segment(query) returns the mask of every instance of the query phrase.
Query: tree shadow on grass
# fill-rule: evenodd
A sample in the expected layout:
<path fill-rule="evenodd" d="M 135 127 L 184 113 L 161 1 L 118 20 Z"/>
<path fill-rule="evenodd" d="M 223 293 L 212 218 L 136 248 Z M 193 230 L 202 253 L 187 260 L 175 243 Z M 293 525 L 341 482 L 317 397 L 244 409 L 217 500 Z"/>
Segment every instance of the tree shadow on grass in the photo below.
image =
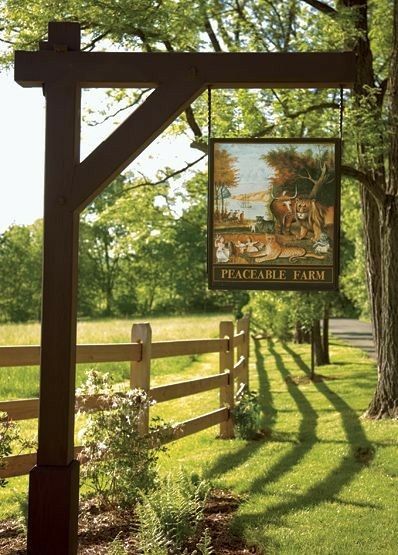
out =
<path fill-rule="evenodd" d="M 274 406 L 269 380 L 265 369 L 264 360 L 264 356 L 261 352 L 259 340 L 254 339 L 254 347 L 259 384 L 259 389 L 258 393 L 261 406 L 264 416 L 263 421 L 263 425 L 270 429 L 272 428 L 275 422 L 277 412 Z M 226 453 L 222 455 L 215 461 L 213 465 L 205 469 L 204 474 L 206 478 L 212 478 L 228 471 L 243 464 L 255 454 L 264 444 L 263 440 L 248 442 L 234 453 Z"/>
<path fill-rule="evenodd" d="M 347 440 L 346 444 L 350 447 L 349 453 L 340 459 L 338 466 L 329 472 L 322 480 L 315 483 L 303 494 L 269 507 L 265 512 L 255 512 L 238 515 L 235 520 L 235 524 L 239 530 L 251 526 L 263 526 L 267 523 L 279 526 L 284 525 L 284 518 L 293 512 L 298 512 L 326 502 L 336 502 L 344 504 L 358 504 L 339 500 L 338 496 L 344 486 L 350 483 L 357 473 L 361 472 L 364 465 L 369 464 L 374 455 L 374 448 L 368 440 L 355 411 L 324 382 L 315 382 L 314 386 L 329 402 L 340 415 Z M 250 488 L 250 492 L 259 492 L 268 484 L 275 481 L 303 456 L 317 441 L 315 435 L 316 413 L 295 385 L 288 385 L 289 391 L 304 417 L 300 425 L 300 435 L 301 441 L 305 441 L 305 445 L 299 445 L 271 468 L 266 475 L 259 477 L 253 481 Z M 280 356 L 271 344 L 270 349 L 283 376 L 287 377 L 287 371 Z M 302 369 L 307 366 L 298 354 L 294 353 L 295 360 Z M 376 508 L 373 504 L 365 503 L 360 506 Z M 284 347 L 286 351 L 292 355 L 291 349 Z"/>
<path fill-rule="evenodd" d="M 256 366 L 258 374 L 259 386 L 259 398 L 262 409 L 264 415 L 263 420 L 263 425 L 268 428 L 272 428 L 274 426 L 277 416 L 277 411 L 274 406 L 274 402 L 268 375 L 265 368 L 264 360 L 264 356 L 261 350 L 260 340 L 254 339 L 254 347 L 256 359 Z"/>
<path fill-rule="evenodd" d="M 286 382 L 287 388 L 297 407 L 297 415 L 301 414 L 301 418 L 299 426 L 297 443 L 292 447 L 290 451 L 273 465 L 265 475 L 260 476 L 253 481 L 250 486 L 249 491 L 253 493 L 257 493 L 269 484 L 273 483 L 290 470 L 294 466 L 298 464 L 300 460 L 312 447 L 317 442 L 316 431 L 317 421 L 318 415 L 303 393 L 292 383 Z M 268 339 L 268 348 L 276 363 L 278 369 L 284 379 L 288 377 L 289 373 L 283 361 L 282 357 L 276 350 L 272 339 Z"/>

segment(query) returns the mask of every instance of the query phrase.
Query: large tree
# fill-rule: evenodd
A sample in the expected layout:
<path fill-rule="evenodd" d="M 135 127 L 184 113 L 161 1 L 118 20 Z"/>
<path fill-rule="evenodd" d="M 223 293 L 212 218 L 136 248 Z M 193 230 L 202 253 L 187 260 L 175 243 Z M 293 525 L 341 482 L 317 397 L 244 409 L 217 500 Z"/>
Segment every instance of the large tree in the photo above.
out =
<path fill-rule="evenodd" d="M 19 48 L 36 48 L 37 41 L 45 36 L 47 21 L 51 19 L 81 20 L 85 33 L 84 49 L 92 49 L 113 43 L 124 48 L 147 51 L 160 50 L 266 51 L 275 52 L 353 49 L 357 55 L 358 69 L 353 93 L 346 93 L 348 106 L 343 173 L 359 183 L 365 235 L 365 253 L 370 302 L 378 353 L 378 383 L 374 398 L 368 410 L 369 417 L 398 416 L 398 264 L 394 251 L 398 238 L 398 148 L 397 127 L 398 91 L 398 0 L 287 0 L 283 2 L 271 2 L 267 0 L 198 0 L 190 2 L 139 0 L 133 4 L 129 1 L 66 0 L 58 1 L 35 0 L 34 9 L 26 10 L 25 0 L 3 0 L 0 26 L 4 40 Z M 259 137 L 273 135 L 298 136 L 335 135 L 338 128 L 338 104 L 335 91 L 266 91 L 218 91 L 213 97 L 214 114 L 213 127 L 215 135 Z M 185 113 L 185 118 L 172 127 L 174 132 L 189 132 L 194 148 L 204 149 L 207 108 L 204 99 L 198 99 Z M 141 98 L 138 93 L 132 92 L 124 96 L 123 107 L 139 102 Z"/>

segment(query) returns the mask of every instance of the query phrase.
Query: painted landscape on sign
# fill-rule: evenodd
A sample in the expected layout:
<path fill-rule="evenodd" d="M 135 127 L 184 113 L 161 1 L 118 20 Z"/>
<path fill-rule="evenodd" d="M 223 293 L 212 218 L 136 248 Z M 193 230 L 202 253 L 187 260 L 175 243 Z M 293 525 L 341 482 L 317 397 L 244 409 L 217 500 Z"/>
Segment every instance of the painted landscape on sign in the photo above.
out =
<path fill-rule="evenodd" d="M 213 277 L 230 282 L 237 280 L 260 283 L 265 281 L 270 269 L 278 270 L 271 281 L 297 284 L 308 281 L 319 282 L 327 287 L 327 283 L 335 283 L 335 267 L 338 263 L 337 250 L 338 238 L 336 216 L 338 205 L 338 176 L 336 170 L 336 152 L 337 140 L 289 140 L 261 141 L 221 140 L 213 139 L 212 161 L 210 181 L 210 209 L 211 263 L 213 267 Z"/>

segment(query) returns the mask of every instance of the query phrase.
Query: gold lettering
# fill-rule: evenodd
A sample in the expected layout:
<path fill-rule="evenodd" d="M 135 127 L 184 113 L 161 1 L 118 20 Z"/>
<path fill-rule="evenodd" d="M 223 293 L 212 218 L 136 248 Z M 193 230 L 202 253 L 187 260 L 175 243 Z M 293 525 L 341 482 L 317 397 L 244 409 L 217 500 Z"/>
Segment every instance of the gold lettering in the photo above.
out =
<path fill-rule="evenodd" d="M 325 280 L 325 272 L 324 270 L 322 271 L 318 271 L 316 272 L 317 276 L 317 279 L 321 281 Z"/>
<path fill-rule="evenodd" d="M 224 279 L 229 270 L 227 269 L 222 269 L 221 272 L 221 279 Z"/>
<path fill-rule="evenodd" d="M 300 271 L 298 270 L 294 270 L 294 275 L 293 279 L 296 280 L 300 279 Z"/>
<path fill-rule="evenodd" d="M 287 278 L 286 274 L 286 270 L 279 270 L 279 279 L 282 280 L 286 280 Z"/>

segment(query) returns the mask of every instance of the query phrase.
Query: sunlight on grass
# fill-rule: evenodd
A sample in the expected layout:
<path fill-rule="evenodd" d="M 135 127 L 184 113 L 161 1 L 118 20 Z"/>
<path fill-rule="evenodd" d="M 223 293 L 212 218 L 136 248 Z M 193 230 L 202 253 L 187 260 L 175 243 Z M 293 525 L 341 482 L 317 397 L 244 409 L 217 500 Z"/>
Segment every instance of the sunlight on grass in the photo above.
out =
<path fill-rule="evenodd" d="M 331 356 L 333 364 L 316 369 L 323 379 L 313 382 L 304 379 L 309 370 L 310 354 L 309 346 L 263 340 L 252 343 L 250 369 L 251 388 L 258 391 L 264 411 L 265 438 L 259 441 L 217 440 L 218 426 L 170 444 L 160 460 L 161 472 L 175 471 L 179 466 L 202 473 L 216 485 L 230 488 L 244 497 L 233 523 L 233 529 L 266 553 L 289 554 L 360 554 L 382 553 L 395 555 L 398 532 L 398 512 L 396 501 L 398 490 L 398 462 L 397 421 L 369 421 L 360 419 L 369 402 L 375 385 L 376 373 L 375 365 L 360 351 L 332 341 Z M 218 407 L 217 390 L 157 405 L 152 411 L 169 421 L 182 421 Z M 218 370 L 218 355 L 208 354 L 189 361 L 177 361 L 154 372 L 152 384 L 168 383 L 202 375 L 215 374 Z M 10 487 L 0 494 L 1 516 L 16 514 L 18 507 L 13 490 L 26 491 L 26 477 L 10 480 Z M 200 323 L 211 337 L 217 335 L 217 316 L 211 332 L 208 320 Z M 200 336 L 197 326 L 196 333 L 187 335 Z"/>

